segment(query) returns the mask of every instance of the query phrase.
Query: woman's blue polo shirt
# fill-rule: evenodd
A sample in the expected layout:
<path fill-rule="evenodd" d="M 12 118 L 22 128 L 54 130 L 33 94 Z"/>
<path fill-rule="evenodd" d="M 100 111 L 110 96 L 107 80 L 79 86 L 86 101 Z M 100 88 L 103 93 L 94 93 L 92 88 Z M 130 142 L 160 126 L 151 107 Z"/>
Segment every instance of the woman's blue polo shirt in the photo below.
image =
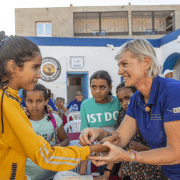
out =
<path fill-rule="evenodd" d="M 166 142 L 167 140 L 164 128 L 164 123 L 166 122 L 180 120 L 180 81 L 174 80 L 175 79 L 163 78 L 157 76 L 153 81 L 151 89 L 150 96 L 147 104 L 145 104 L 144 99 L 142 94 L 138 91 L 131 97 L 126 114 L 132 118 L 136 119 L 138 126 L 143 137 L 148 144 L 152 149 L 166 147 Z M 166 176 L 174 180 L 180 180 L 180 164 L 175 165 L 163 165 L 162 168 Z M 150 107 L 151 113 L 146 111 L 145 108 L 146 106 Z"/>

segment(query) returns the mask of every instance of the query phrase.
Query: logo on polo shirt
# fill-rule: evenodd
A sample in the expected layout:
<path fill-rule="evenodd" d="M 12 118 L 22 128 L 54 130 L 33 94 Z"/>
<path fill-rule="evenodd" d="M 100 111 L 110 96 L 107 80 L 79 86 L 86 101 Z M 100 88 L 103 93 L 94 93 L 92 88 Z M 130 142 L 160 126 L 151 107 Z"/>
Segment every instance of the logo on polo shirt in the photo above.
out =
<path fill-rule="evenodd" d="M 180 107 L 176 107 L 178 108 L 173 108 L 173 112 L 176 113 L 180 113 Z"/>
<path fill-rule="evenodd" d="M 152 114 L 151 116 L 151 120 L 162 120 L 162 118 L 161 114 Z"/>

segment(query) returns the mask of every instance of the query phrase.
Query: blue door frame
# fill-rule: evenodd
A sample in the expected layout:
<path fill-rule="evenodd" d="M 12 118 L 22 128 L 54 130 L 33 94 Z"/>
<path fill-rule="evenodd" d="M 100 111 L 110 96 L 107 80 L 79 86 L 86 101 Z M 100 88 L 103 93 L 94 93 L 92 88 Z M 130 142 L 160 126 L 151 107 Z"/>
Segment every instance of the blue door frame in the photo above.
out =
<path fill-rule="evenodd" d="M 77 72 L 67 72 L 66 83 L 67 84 L 68 75 L 80 75 L 81 77 L 81 85 L 83 96 L 84 96 L 83 99 L 88 99 L 89 98 L 88 85 L 88 73 L 84 73 L 83 71 L 82 73 L 80 72 L 75 73 Z M 67 103 L 68 101 L 68 84 L 67 86 Z"/>

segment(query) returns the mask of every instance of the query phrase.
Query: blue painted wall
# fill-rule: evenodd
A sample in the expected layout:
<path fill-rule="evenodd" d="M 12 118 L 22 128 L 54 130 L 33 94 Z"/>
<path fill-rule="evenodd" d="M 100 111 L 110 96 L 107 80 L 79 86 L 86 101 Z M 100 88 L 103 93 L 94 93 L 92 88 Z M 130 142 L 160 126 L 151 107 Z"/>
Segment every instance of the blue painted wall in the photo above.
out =
<path fill-rule="evenodd" d="M 111 44 L 115 46 L 113 47 L 119 47 L 123 45 L 125 43 L 133 39 L 119 39 L 101 38 L 70 38 L 52 37 L 25 37 L 30 40 L 39 46 L 86 46 L 103 47 L 107 47 L 107 44 Z M 161 41 L 160 39 L 148 39 L 148 40 L 153 46 L 157 48 L 160 47 Z"/>
<path fill-rule="evenodd" d="M 53 37 L 25 37 L 28 39 L 32 41 L 39 46 L 89 46 L 102 47 L 106 47 L 108 43 L 114 45 L 114 47 L 119 47 L 125 43 L 133 39 L 120 39 L 102 38 L 71 38 Z M 148 41 L 154 46 L 152 47 L 158 48 L 163 45 L 168 43 L 176 39 L 180 34 L 180 29 L 177 30 L 159 39 L 148 39 Z M 145 36 L 144 37 L 145 39 Z"/>

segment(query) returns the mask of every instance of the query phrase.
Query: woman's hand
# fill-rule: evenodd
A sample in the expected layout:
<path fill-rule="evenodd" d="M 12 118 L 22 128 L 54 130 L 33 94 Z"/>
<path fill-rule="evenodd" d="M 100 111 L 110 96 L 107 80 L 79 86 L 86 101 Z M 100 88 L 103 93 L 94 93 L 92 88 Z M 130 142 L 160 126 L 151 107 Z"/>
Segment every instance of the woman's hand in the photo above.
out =
<path fill-rule="evenodd" d="M 142 144 L 138 142 L 132 141 L 130 141 L 129 146 L 129 150 L 142 151 L 149 150 L 152 148 L 145 146 Z"/>
<path fill-rule="evenodd" d="M 79 137 L 79 144 L 81 144 L 83 146 L 89 145 L 93 145 L 93 144 L 95 140 L 100 134 L 101 132 L 100 133 L 101 129 L 99 128 L 86 128 L 84 129 L 83 129 Z"/>
<path fill-rule="evenodd" d="M 123 150 L 123 149 L 114 145 L 109 142 L 105 141 L 107 142 L 102 142 L 100 143 L 101 145 L 106 147 L 109 148 L 109 154 L 105 156 L 88 156 L 87 158 L 91 160 L 93 164 L 97 166 L 101 166 L 105 164 L 108 164 L 114 162 L 124 161 L 128 155 L 128 152 Z"/>

